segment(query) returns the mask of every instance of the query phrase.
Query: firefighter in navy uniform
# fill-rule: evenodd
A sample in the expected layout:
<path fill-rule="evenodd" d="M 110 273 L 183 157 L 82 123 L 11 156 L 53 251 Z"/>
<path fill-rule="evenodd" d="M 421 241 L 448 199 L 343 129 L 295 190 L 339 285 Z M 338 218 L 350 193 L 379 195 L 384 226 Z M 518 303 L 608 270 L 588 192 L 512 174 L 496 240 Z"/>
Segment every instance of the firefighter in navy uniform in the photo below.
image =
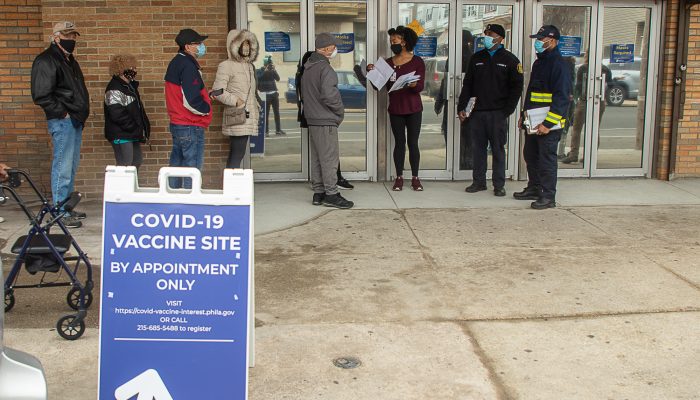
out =
<path fill-rule="evenodd" d="M 505 147 L 508 135 L 508 118 L 515 110 L 523 90 L 523 81 L 522 66 L 517 57 L 505 49 L 502 43 L 506 34 L 504 27 L 496 24 L 488 24 L 484 32 L 484 49 L 474 54 L 470 59 L 458 104 L 460 122 L 465 122 L 471 142 L 473 165 L 473 183 L 464 190 L 469 193 L 486 190 L 487 152 L 489 141 L 491 145 L 493 161 L 493 176 L 494 196 L 505 196 Z M 471 97 L 476 97 L 474 109 L 467 119 L 465 110 Z"/>
<path fill-rule="evenodd" d="M 524 103 L 524 111 L 537 108 L 550 107 L 545 120 L 536 126 L 530 127 L 537 132 L 533 134 L 526 132 L 525 137 L 524 153 L 528 174 L 528 185 L 523 191 L 514 193 L 514 197 L 519 200 L 537 200 L 530 204 L 533 209 L 544 209 L 556 207 L 555 201 L 557 177 L 557 149 L 562 129 L 568 121 L 564 118 L 569 108 L 572 85 L 569 69 L 557 47 L 561 32 L 554 26 L 545 24 L 536 34 L 529 36 L 536 39 L 534 46 L 537 53 L 537 59 L 533 65 Z M 524 129 L 522 115 L 517 126 Z"/>

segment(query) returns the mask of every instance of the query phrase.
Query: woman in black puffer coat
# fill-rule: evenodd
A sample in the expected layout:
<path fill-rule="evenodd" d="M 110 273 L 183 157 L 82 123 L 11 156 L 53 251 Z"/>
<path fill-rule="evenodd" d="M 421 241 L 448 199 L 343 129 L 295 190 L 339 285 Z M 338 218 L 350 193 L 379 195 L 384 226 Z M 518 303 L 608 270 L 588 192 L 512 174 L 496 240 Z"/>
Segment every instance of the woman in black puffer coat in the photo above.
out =
<path fill-rule="evenodd" d="M 136 59 L 130 55 L 116 55 L 111 60 L 109 69 L 112 77 L 106 88 L 104 105 L 105 125 L 104 131 L 106 138 L 113 147 L 117 166 L 140 166 L 143 160 L 141 144 L 148 141 L 150 134 L 150 124 L 138 91 L 139 82 L 135 80 L 137 72 L 136 67 Z"/>

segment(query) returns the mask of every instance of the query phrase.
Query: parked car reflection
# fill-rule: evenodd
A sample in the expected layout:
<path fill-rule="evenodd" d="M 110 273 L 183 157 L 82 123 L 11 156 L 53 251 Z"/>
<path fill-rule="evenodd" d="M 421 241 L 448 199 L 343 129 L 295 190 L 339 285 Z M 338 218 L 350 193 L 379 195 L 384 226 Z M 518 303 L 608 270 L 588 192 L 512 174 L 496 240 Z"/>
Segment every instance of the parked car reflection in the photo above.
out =
<path fill-rule="evenodd" d="M 349 109 L 366 109 L 366 88 L 361 84 L 352 71 L 337 71 L 338 77 L 338 86 L 344 106 Z M 295 77 L 288 77 L 288 89 L 285 93 L 286 102 L 296 104 L 297 102 L 297 97 L 295 81 Z"/>
<path fill-rule="evenodd" d="M 612 74 L 612 81 L 608 83 L 606 97 L 607 104 L 614 106 L 621 106 L 625 100 L 636 100 L 639 94 L 641 62 L 641 57 L 635 57 L 633 63 L 610 63 L 610 59 L 603 59 L 602 63 L 608 67 Z"/>

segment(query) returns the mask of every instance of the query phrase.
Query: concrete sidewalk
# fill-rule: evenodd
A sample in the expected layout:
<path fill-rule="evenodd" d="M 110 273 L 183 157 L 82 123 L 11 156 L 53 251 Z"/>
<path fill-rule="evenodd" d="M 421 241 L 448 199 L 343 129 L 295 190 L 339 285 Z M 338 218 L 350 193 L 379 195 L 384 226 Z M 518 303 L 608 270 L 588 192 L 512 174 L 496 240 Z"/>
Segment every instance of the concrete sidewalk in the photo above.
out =
<path fill-rule="evenodd" d="M 603 178 L 598 180 L 560 180 L 557 209 L 536 212 L 509 195 L 523 186 L 522 182 L 507 182 L 508 198 L 495 198 L 490 191 L 466 195 L 463 182 L 424 182 L 425 192 L 390 192 L 390 184 L 359 183 L 353 191 L 342 193 L 358 205 L 352 210 L 334 210 L 310 205 L 311 192 L 306 184 L 256 184 L 256 367 L 250 370 L 250 399 L 696 399 L 700 397 L 700 263 L 700 180 L 666 181 Z M 51 327 L 66 310 L 64 290 L 42 289 L 16 293 L 17 305 L 6 317 L 6 344 L 39 356 L 46 368 L 51 398 L 96 399 L 98 303 L 92 306 L 87 334 L 77 342 L 62 341 Z M 82 207 L 90 216 L 85 227 L 74 231 L 79 243 L 97 261 L 100 254 L 101 204 L 88 201 Z M 0 237 L 11 242 L 28 228 L 25 220 L 10 204 L 1 208 Z M 337 357 L 357 357 L 363 363 L 357 368 L 343 371 L 331 362 Z M 2 250 L 6 270 L 13 260 L 6 245 Z"/>

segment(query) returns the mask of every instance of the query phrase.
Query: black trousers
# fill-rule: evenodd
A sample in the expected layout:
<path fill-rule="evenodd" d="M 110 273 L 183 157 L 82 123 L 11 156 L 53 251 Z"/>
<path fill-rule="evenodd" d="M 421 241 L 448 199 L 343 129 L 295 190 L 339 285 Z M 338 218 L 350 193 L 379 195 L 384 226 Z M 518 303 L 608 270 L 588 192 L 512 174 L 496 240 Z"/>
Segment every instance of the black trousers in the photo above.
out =
<path fill-rule="evenodd" d="M 245 155 L 247 149 L 249 137 L 251 137 L 247 135 L 243 136 L 230 136 L 230 145 L 229 154 L 227 162 L 226 168 L 241 168 L 241 163 Z"/>
<path fill-rule="evenodd" d="M 528 187 L 540 187 L 542 191 L 541 196 L 547 199 L 555 200 L 556 196 L 557 172 L 557 149 L 559 141 L 561 137 L 561 129 L 551 131 L 546 135 L 536 135 L 526 134 L 524 148 L 523 152 L 527 167 L 528 175 Z"/>
<path fill-rule="evenodd" d="M 391 126 L 395 141 L 395 145 L 393 155 L 397 177 L 403 175 L 406 148 L 406 144 L 408 144 L 409 156 L 409 161 L 412 172 L 412 176 L 418 176 L 420 157 L 420 153 L 418 143 L 422 119 L 422 111 L 407 115 L 399 115 L 389 114 Z"/>
<path fill-rule="evenodd" d="M 494 188 L 503 188 L 505 184 L 506 156 L 505 145 L 506 147 L 508 129 L 507 124 L 507 120 L 502 110 L 494 110 L 490 111 L 475 111 L 466 122 L 468 128 L 470 132 L 473 163 L 473 182 L 486 185 L 486 178 L 488 155 L 487 153 L 489 142 L 492 150 L 492 180 Z"/>
<path fill-rule="evenodd" d="M 141 142 L 130 142 L 128 143 L 116 144 L 112 143 L 116 164 L 118 166 L 134 166 L 138 168 L 141 166 L 143 159 L 141 147 Z"/>
<path fill-rule="evenodd" d="M 274 113 L 274 117 L 276 132 L 281 131 L 281 127 L 279 105 L 279 92 L 274 92 L 276 93 L 266 95 L 266 111 L 265 115 L 266 121 L 266 133 L 270 132 L 269 123 L 269 118 L 270 108 L 272 107 Z"/>

